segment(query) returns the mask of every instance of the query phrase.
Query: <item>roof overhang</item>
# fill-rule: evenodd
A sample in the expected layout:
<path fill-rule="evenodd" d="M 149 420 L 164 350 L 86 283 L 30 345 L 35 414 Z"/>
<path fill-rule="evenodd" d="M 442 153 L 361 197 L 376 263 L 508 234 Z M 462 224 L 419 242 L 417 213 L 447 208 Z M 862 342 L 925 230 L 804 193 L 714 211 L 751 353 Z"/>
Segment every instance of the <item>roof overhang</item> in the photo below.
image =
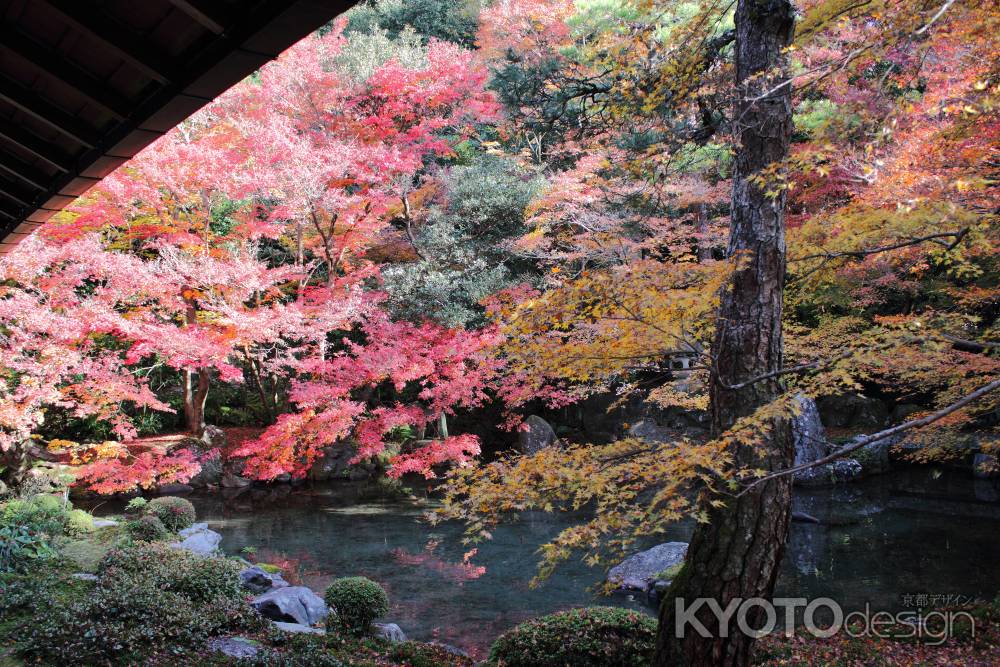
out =
<path fill-rule="evenodd" d="M 300 39 L 355 4 L 351 0 L 0 0 L 0 256 L 12 250 L 18 242 L 150 143 Z"/>

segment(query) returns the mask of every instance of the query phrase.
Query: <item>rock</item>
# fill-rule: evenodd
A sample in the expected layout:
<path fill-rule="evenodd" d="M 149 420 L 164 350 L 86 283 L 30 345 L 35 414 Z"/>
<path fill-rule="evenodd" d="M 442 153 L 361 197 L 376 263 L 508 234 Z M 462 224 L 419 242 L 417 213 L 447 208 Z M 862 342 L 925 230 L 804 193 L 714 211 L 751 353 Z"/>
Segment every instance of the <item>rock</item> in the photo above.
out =
<path fill-rule="evenodd" d="M 817 404 L 823 423 L 827 427 L 883 427 L 888 419 L 888 409 L 882 401 L 870 398 L 856 392 L 849 392 L 844 394 L 832 396 L 824 396 L 817 400 Z"/>
<path fill-rule="evenodd" d="M 310 626 L 326 617 L 329 611 L 323 600 L 310 589 L 302 586 L 290 586 L 272 590 L 257 597 L 251 603 L 262 615 L 273 620 L 297 623 Z"/>
<path fill-rule="evenodd" d="M 550 425 L 542 418 L 536 415 L 530 415 L 522 424 L 518 432 L 518 450 L 524 454 L 534 454 L 557 443 L 556 434 Z"/>
<path fill-rule="evenodd" d="M 259 646 L 256 641 L 240 637 L 217 637 L 211 639 L 206 642 L 206 646 L 209 650 L 220 653 L 232 658 L 239 659 L 252 658 L 256 656 L 259 651 Z"/>
<path fill-rule="evenodd" d="M 795 483 L 801 486 L 822 486 L 852 481 L 860 477 L 863 471 L 861 464 L 857 460 L 850 458 L 841 459 L 797 473 L 795 477 Z"/>
<path fill-rule="evenodd" d="M 276 621 L 272 621 L 273 626 L 282 631 L 295 634 L 310 634 L 325 635 L 326 631 L 323 629 L 311 627 L 297 623 L 292 623 Z"/>
<path fill-rule="evenodd" d="M 995 454 L 976 453 L 973 457 L 973 473 L 976 478 L 985 479 L 1000 476 L 1000 462 Z"/>
<path fill-rule="evenodd" d="M 206 523 L 195 523 L 191 527 L 181 530 L 178 534 L 183 540 L 178 543 L 173 543 L 169 545 L 174 548 L 184 549 L 200 555 L 207 556 L 214 555 L 217 551 L 222 538 L 220 534 L 208 528 Z"/>
<path fill-rule="evenodd" d="M 396 623 L 373 623 L 371 627 L 372 634 L 393 643 L 399 643 L 407 641 L 406 635 Z"/>
<path fill-rule="evenodd" d="M 891 421 L 894 423 L 902 422 L 912 415 L 925 409 L 918 405 L 910 403 L 903 403 L 901 404 L 896 404 L 892 409 L 890 413 Z"/>
<path fill-rule="evenodd" d="M 683 561 L 689 544 L 682 542 L 669 542 L 655 546 L 648 550 L 640 552 L 631 556 L 618 565 L 610 569 L 607 576 L 607 580 L 621 589 L 645 591 L 659 578 L 661 573 Z"/>
<path fill-rule="evenodd" d="M 94 528 L 100 528 L 114 526 L 118 525 L 118 521 L 111 519 L 94 519 L 92 523 Z"/>
<path fill-rule="evenodd" d="M 186 528 L 178 531 L 178 535 L 183 538 L 189 537 L 201 532 L 209 531 L 207 522 L 197 522 Z"/>
<path fill-rule="evenodd" d="M 203 431 L 200 439 L 204 445 L 205 450 L 220 448 L 225 448 L 227 441 L 225 431 L 220 427 L 213 425 L 206 425 Z"/>
<path fill-rule="evenodd" d="M 237 475 L 230 472 L 224 472 L 221 478 L 221 486 L 228 488 L 242 488 L 249 487 L 251 483 L 251 480 Z"/>
<path fill-rule="evenodd" d="M 75 573 L 71 575 L 71 577 L 78 580 L 87 581 L 97 581 L 100 579 L 97 575 L 89 573 Z"/>
<path fill-rule="evenodd" d="M 890 451 L 901 439 L 889 437 L 866 445 L 853 453 L 856 460 L 861 464 L 863 474 L 881 474 L 886 472 L 891 468 L 890 457 Z"/>
<path fill-rule="evenodd" d="M 216 456 L 203 458 L 200 462 L 201 468 L 197 474 L 189 480 L 189 484 L 193 487 L 198 488 L 203 488 L 212 485 L 220 485 L 223 475 L 223 470 L 220 456 Z"/>
<path fill-rule="evenodd" d="M 816 402 L 812 399 L 800 394 L 795 396 L 793 400 L 796 405 L 796 413 L 792 420 L 792 429 L 795 457 L 794 462 L 796 466 L 814 462 L 827 454 L 827 443 L 824 428 Z M 794 478 L 798 482 L 801 476 L 808 477 L 810 470 L 795 473 Z"/>
<path fill-rule="evenodd" d="M 257 566 L 252 566 L 243 570 L 240 575 L 242 586 L 253 594 L 258 595 L 274 589 L 287 587 L 290 585 L 277 573 L 270 573 Z"/>
<path fill-rule="evenodd" d="M 160 486 L 157 490 L 157 493 L 161 495 L 175 495 L 188 494 L 194 491 L 193 486 L 186 484 L 172 483 Z"/>
<path fill-rule="evenodd" d="M 643 420 L 631 425 L 628 430 L 628 436 L 640 439 L 653 443 L 668 443 L 676 439 L 676 437 L 672 437 L 669 432 L 654 421 Z"/>

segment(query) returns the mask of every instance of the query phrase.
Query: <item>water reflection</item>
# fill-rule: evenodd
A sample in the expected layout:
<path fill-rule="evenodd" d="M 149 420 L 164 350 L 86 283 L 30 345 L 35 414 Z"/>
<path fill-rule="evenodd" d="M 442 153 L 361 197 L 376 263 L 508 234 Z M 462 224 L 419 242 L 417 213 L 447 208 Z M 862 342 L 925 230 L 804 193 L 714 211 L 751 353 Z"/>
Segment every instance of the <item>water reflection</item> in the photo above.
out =
<path fill-rule="evenodd" d="M 565 565 L 544 585 L 533 590 L 527 585 L 534 573 L 538 547 L 572 521 L 572 516 L 532 514 L 496 531 L 492 541 L 478 545 L 478 552 L 461 543 L 461 525 L 429 526 L 419 518 L 433 503 L 425 497 L 401 497 L 378 486 L 342 483 L 323 488 L 252 489 L 236 497 L 194 496 L 200 516 L 223 534 L 223 548 L 233 555 L 248 546 L 256 549 L 255 559 L 284 567 L 289 578 L 321 591 L 334 576 L 365 575 L 385 585 L 393 605 L 388 618 L 400 625 L 411 638 L 447 642 L 481 657 L 495 636 L 526 618 L 578 605 L 614 604 L 652 611 L 640 599 L 596 597 L 587 589 L 600 582 L 603 572 L 575 560 Z M 1000 540 L 1000 506 L 994 482 L 974 479 L 964 471 L 926 468 L 907 468 L 850 486 L 796 492 L 795 509 L 821 520 L 819 524 L 794 523 L 776 594 L 782 597 L 833 597 L 847 609 L 872 608 L 901 609 L 904 596 L 946 594 L 992 599 L 1000 589 Z M 656 541 L 687 540 L 692 526 L 682 523 Z"/>

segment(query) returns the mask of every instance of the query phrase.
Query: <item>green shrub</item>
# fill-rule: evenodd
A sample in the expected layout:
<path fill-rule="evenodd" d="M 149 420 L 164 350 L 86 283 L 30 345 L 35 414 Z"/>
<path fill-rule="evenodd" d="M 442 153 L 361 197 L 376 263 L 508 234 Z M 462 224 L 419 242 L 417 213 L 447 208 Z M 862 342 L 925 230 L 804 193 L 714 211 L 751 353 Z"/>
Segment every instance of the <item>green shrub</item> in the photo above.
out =
<path fill-rule="evenodd" d="M 19 652 L 22 656 L 53 664 L 143 664 L 152 655 L 177 645 L 191 645 L 201 641 L 214 629 L 190 600 L 175 592 L 160 590 L 140 578 L 134 583 L 119 580 L 111 584 L 102 583 L 92 596 L 68 606 L 62 606 L 49 601 L 41 605 L 33 620 L 24 627 Z"/>
<path fill-rule="evenodd" d="M 170 532 L 159 518 L 153 515 L 145 515 L 131 520 L 126 523 L 126 529 L 129 535 L 135 540 L 149 542 L 154 542 L 168 538 L 171 534 Z"/>
<path fill-rule="evenodd" d="M 235 601 L 243 601 L 243 593 L 239 574 L 243 567 L 239 562 L 221 558 L 206 558 L 182 549 L 173 548 L 163 543 L 141 543 L 109 551 L 99 566 L 99 573 L 108 581 L 137 579 L 147 579 L 152 586 L 165 590 L 178 593 L 195 602 L 203 602 L 220 598 Z"/>
<path fill-rule="evenodd" d="M 88 512 L 78 509 L 74 509 L 68 512 L 66 519 L 66 524 L 65 528 L 67 533 L 77 535 L 89 532 L 93 529 L 93 518 Z"/>
<path fill-rule="evenodd" d="M 368 631 L 373 621 L 388 612 L 389 606 L 388 596 L 383 588 L 378 583 L 364 577 L 349 577 L 334 580 L 326 590 L 324 597 L 327 604 L 336 610 L 336 615 L 330 614 L 327 618 L 328 627 L 337 624 L 346 631 L 356 634 L 362 634 Z"/>
<path fill-rule="evenodd" d="M 61 534 L 65 531 L 69 512 L 72 508 L 72 504 L 66 503 L 59 497 L 47 494 L 40 494 L 30 498 L 11 500 L 4 504 L 0 510 L 0 525 L 12 525 L 25 526 L 35 532 L 43 533 L 53 536 Z"/>
<path fill-rule="evenodd" d="M 194 523 L 196 516 L 195 508 L 189 501 L 183 498 L 171 496 L 155 498 L 146 505 L 146 513 L 157 517 L 169 531 L 174 532 L 190 527 Z"/>
<path fill-rule="evenodd" d="M 186 650 L 199 647 L 207 637 L 224 632 L 258 632 L 266 629 L 266 621 L 248 605 L 240 589 L 239 564 L 223 559 L 205 558 L 161 544 L 140 544 L 113 550 L 102 560 L 99 571 L 102 576 L 91 594 L 68 599 L 51 586 L 52 593 L 38 595 L 32 600 L 33 616 L 24 623 L 16 650 L 20 656 L 48 664 L 129 665 L 150 663 L 178 664 L 163 656 L 175 656 Z"/>
<path fill-rule="evenodd" d="M 576 667 L 637 667 L 650 664 L 655 646 L 656 621 L 651 617 L 636 611 L 607 607 L 592 607 L 566 611 L 527 621 L 500 636 L 491 648 L 490 659 L 507 667 L 562 667 L 567 664 Z"/>
<path fill-rule="evenodd" d="M 133 514 L 143 513 L 148 503 L 146 499 L 140 496 L 131 499 L 127 504 L 125 508 L 126 513 Z"/>

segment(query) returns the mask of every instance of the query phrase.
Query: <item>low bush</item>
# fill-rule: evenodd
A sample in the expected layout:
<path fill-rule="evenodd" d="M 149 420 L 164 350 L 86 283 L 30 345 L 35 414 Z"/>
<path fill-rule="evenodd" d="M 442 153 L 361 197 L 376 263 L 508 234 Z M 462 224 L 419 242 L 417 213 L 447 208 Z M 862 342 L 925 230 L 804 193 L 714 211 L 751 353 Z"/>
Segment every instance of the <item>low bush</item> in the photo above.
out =
<path fill-rule="evenodd" d="M 235 601 L 242 601 L 244 595 L 239 574 L 243 566 L 237 561 L 221 558 L 206 558 L 182 549 L 176 549 L 162 543 L 140 543 L 128 547 L 111 550 L 100 563 L 99 572 L 106 581 L 146 579 L 151 586 L 167 591 L 178 593 L 195 602 L 203 602 L 220 598 Z"/>
<path fill-rule="evenodd" d="M 153 542 L 163 540 L 169 537 L 171 533 L 159 518 L 153 515 L 144 515 L 131 520 L 126 523 L 126 529 L 130 537 L 134 540 L 148 542 Z"/>
<path fill-rule="evenodd" d="M 68 600 L 52 592 L 36 595 L 32 603 L 33 614 L 20 630 L 17 652 L 22 657 L 48 664 L 95 664 L 124 665 L 145 664 L 151 661 L 172 665 L 170 657 L 200 646 L 207 637 L 224 632 L 259 632 L 266 628 L 265 620 L 247 604 L 240 587 L 239 564 L 225 559 L 205 558 L 158 543 L 140 543 L 110 551 L 99 566 L 100 579 L 90 594 Z"/>
<path fill-rule="evenodd" d="M 145 512 L 158 518 L 169 531 L 174 532 L 190 527 L 196 519 L 195 507 L 187 499 L 171 496 L 164 496 L 149 501 L 145 507 Z"/>
<path fill-rule="evenodd" d="M 655 646 L 656 620 L 640 612 L 610 607 L 592 607 L 566 611 L 527 621 L 500 636 L 491 648 L 490 660 L 508 667 L 563 667 L 568 664 L 577 667 L 638 667 L 650 664 Z"/>
<path fill-rule="evenodd" d="M 69 513 L 73 506 L 56 496 L 46 494 L 40 494 L 29 498 L 15 499 L 5 502 L 0 510 L 0 525 L 14 525 L 25 526 L 36 532 L 43 533 L 54 536 L 61 534 L 65 531 Z"/>
<path fill-rule="evenodd" d="M 378 583 L 364 577 L 348 577 L 335 580 L 327 588 L 324 597 L 327 604 L 338 612 L 327 617 L 328 626 L 336 625 L 351 633 L 360 635 L 366 633 L 375 619 L 387 613 L 389 608 L 388 596 L 383 588 Z"/>
<path fill-rule="evenodd" d="M 129 514 L 138 514 L 144 512 L 148 502 L 145 498 L 140 496 L 131 499 L 127 504 L 124 511 Z"/>
<path fill-rule="evenodd" d="M 93 528 L 93 518 L 88 512 L 78 509 L 71 509 L 66 516 L 65 531 L 69 534 L 74 535 L 78 535 L 90 532 Z"/>

